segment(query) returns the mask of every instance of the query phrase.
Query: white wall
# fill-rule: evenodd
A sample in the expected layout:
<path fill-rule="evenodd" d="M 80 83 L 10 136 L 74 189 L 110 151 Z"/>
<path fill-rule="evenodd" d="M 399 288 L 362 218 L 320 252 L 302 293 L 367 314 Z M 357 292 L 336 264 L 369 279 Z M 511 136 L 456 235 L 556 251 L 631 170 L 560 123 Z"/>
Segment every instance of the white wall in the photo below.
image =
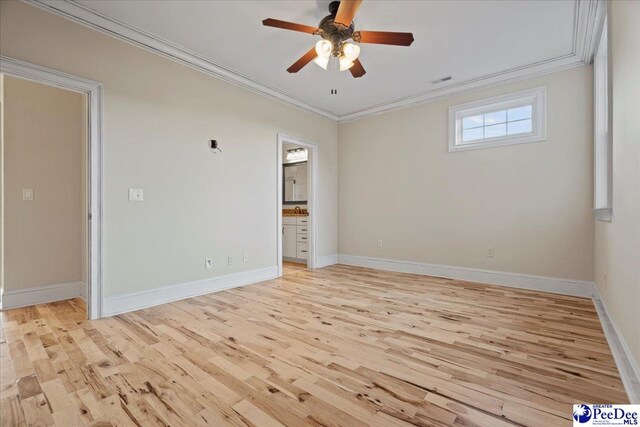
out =
<path fill-rule="evenodd" d="M 592 67 L 581 67 L 529 80 L 505 85 L 339 125 L 339 252 L 343 254 L 591 281 L 593 277 L 592 155 Z M 548 138 L 545 142 L 448 153 L 448 106 L 536 87 L 546 84 L 548 93 Z M 485 257 L 486 247 L 494 247 L 495 257 Z M 376 247 L 378 239 L 383 240 L 383 248 Z"/>
<path fill-rule="evenodd" d="M 340 253 L 593 281 L 594 229 L 592 218 L 592 68 L 582 67 L 340 125 L 252 93 L 22 3 L 7 0 L 0 5 L 0 53 L 105 83 L 105 294 L 109 296 L 275 265 L 276 183 L 276 134 L 280 132 L 319 144 L 319 170 L 318 256 Z M 542 143 L 454 153 L 447 153 L 447 107 L 452 105 L 541 85 L 548 86 L 548 140 Z M 128 187 L 144 188 L 145 202 L 127 202 Z M 213 137 L 220 142 L 223 154 L 210 154 L 205 142 Z M 204 257 L 214 257 L 214 270 L 204 270 Z M 486 246 L 495 247 L 495 258 L 485 257 Z M 237 259 L 233 267 L 226 266 L 227 254 Z M 243 252 L 250 254 L 248 264 L 238 262 Z M 375 245 L 379 238 L 385 243 L 382 249 Z M 338 243 L 338 201 L 340 206 Z"/>
<path fill-rule="evenodd" d="M 335 254 L 337 249 L 337 125 L 331 121 L 266 98 L 25 4 L 11 1 L 0 4 L 0 52 L 5 55 L 104 83 L 105 100 L 104 185 L 105 210 L 104 223 L 104 293 L 110 296 L 276 265 L 276 171 L 278 166 L 276 144 L 278 131 L 319 145 L 318 219 L 318 256 Z M 128 202 L 127 191 L 131 187 L 144 189 L 144 202 Z M 223 152 L 213 155 L 207 146 L 208 139 L 218 139 Z M 214 269 L 204 269 L 204 257 L 213 257 Z M 227 255 L 235 256 L 234 266 L 227 266 Z M 249 261 L 243 264 L 241 255 L 249 253 Z"/>
<path fill-rule="evenodd" d="M 82 281 L 83 244 L 82 239 L 83 220 L 82 216 L 83 162 L 82 154 L 85 143 L 84 129 L 86 96 L 81 94 L 20 79 L 4 76 L 4 141 L 3 160 L 5 168 L 5 188 L 4 224 L 5 262 L 4 291 L 11 291 L 60 283 Z M 34 189 L 34 201 L 23 201 L 22 189 Z"/>
<path fill-rule="evenodd" d="M 596 235 L 595 280 L 612 319 L 621 332 L 635 359 L 636 366 L 640 366 L 640 27 L 637 22 L 640 17 L 640 2 L 617 2 L 611 2 L 611 12 L 609 16 L 613 90 L 613 215 L 611 223 L 596 221 Z"/>

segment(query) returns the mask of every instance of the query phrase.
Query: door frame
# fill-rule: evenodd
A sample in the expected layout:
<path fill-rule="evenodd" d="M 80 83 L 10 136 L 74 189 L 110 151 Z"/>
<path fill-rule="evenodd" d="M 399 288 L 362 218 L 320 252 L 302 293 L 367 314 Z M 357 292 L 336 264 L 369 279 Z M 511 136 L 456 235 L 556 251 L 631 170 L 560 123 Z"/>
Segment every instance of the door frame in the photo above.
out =
<path fill-rule="evenodd" d="M 103 242 L 102 238 L 103 230 L 103 87 L 102 83 L 86 79 L 5 56 L 0 56 L 0 72 L 7 75 L 85 94 L 87 95 L 88 124 L 87 128 L 88 134 L 88 162 L 87 166 L 88 174 L 88 219 L 87 236 L 88 240 L 87 293 L 86 298 L 88 319 L 97 319 L 102 317 L 103 299 Z"/>
<path fill-rule="evenodd" d="M 283 273 L 282 254 L 282 240 L 283 176 L 282 164 L 283 154 L 283 144 L 286 143 L 306 148 L 308 151 L 308 173 L 309 191 L 307 203 L 309 215 L 309 225 L 310 231 L 309 235 L 307 267 L 312 269 L 316 268 L 317 262 L 317 194 L 318 152 L 318 144 L 306 142 L 294 137 L 278 133 L 277 138 L 277 154 L 276 161 L 277 179 L 276 183 L 277 191 L 276 215 L 277 219 L 276 237 L 277 243 L 277 263 L 278 277 L 281 277 Z"/>

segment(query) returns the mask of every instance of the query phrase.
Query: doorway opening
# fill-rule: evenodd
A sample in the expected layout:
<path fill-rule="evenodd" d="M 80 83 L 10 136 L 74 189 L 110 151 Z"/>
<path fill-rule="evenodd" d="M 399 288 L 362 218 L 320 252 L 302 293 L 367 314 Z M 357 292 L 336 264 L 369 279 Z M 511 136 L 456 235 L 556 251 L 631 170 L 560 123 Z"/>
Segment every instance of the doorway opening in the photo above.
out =
<path fill-rule="evenodd" d="M 102 84 L 0 55 L 0 73 L 3 82 L 2 105 L 2 162 L 1 205 L 0 284 L 2 288 L 0 306 L 2 310 L 69 299 L 74 310 L 90 320 L 102 317 Z"/>
<path fill-rule="evenodd" d="M 316 240 L 317 233 L 316 220 L 317 203 L 316 199 L 317 177 L 317 145 L 283 135 L 278 135 L 277 148 L 277 185 L 278 189 L 277 212 L 277 254 L 278 276 L 282 276 L 286 272 L 297 272 L 305 268 L 315 268 L 316 262 Z"/>
<path fill-rule="evenodd" d="M 86 312 L 84 300 L 87 294 L 88 250 L 87 238 L 88 216 L 87 190 L 88 186 L 87 171 L 87 95 L 12 76 L 1 76 L 3 138 L 1 152 L 3 169 L 2 188 L 3 237 L 2 266 L 2 307 L 7 309 L 66 300 L 83 316 Z"/>

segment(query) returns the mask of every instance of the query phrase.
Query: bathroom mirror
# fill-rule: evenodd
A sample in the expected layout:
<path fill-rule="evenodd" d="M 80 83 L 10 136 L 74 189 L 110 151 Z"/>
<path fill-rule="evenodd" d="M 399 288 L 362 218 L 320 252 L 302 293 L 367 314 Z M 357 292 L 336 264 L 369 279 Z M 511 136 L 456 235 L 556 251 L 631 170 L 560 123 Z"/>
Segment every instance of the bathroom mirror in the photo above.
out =
<path fill-rule="evenodd" d="M 307 204 L 308 184 L 308 166 L 306 161 L 302 162 L 283 164 L 283 205 Z"/>

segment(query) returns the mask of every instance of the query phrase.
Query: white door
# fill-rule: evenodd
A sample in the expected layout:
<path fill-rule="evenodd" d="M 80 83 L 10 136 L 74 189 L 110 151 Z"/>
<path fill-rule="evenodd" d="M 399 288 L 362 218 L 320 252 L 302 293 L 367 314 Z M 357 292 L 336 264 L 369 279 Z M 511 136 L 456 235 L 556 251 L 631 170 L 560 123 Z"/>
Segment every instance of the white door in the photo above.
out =
<path fill-rule="evenodd" d="M 283 256 L 290 258 L 296 258 L 297 254 L 297 247 L 296 249 L 297 237 L 296 235 L 297 231 L 297 225 L 288 225 L 284 224 L 283 227 Z"/>

